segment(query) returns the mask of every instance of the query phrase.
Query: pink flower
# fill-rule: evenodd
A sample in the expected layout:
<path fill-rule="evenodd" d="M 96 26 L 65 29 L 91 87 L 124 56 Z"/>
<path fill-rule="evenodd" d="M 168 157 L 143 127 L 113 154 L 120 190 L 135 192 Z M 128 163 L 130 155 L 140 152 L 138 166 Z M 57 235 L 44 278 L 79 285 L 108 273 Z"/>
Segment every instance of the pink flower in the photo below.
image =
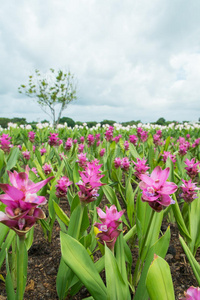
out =
<path fill-rule="evenodd" d="M 99 133 L 95 135 L 95 137 L 96 141 L 100 141 L 101 134 Z"/>
<path fill-rule="evenodd" d="M 42 148 L 41 150 L 40 148 L 40 153 L 42 157 L 47 151 L 46 148 Z"/>
<path fill-rule="evenodd" d="M 29 132 L 28 133 L 28 137 L 30 142 L 34 143 L 35 141 L 35 132 L 31 131 Z"/>
<path fill-rule="evenodd" d="M 99 153 L 101 157 L 103 157 L 105 153 L 106 149 L 104 148 L 103 147 L 100 151 L 100 153 Z"/>
<path fill-rule="evenodd" d="M 94 144 L 95 138 L 92 134 L 88 134 L 87 140 L 88 144 L 88 146 L 90 146 Z"/>
<path fill-rule="evenodd" d="M 200 163 L 199 161 L 195 163 L 195 158 L 194 158 L 190 160 L 186 158 L 186 160 L 184 161 L 187 166 L 188 167 L 185 167 L 186 170 L 188 175 L 192 178 L 195 178 L 198 174 L 200 171 L 199 167 Z"/>
<path fill-rule="evenodd" d="M 136 146 L 138 139 L 139 138 L 135 135 L 130 135 L 129 138 L 130 143 L 131 143 L 135 146 Z"/>
<path fill-rule="evenodd" d="M 86 153 L 82 154 L 84 153 L 80 153 L 78 156 L 78 161 L 77 159 L 78 164 L 81 168 L 85 168 L 87 165 L 88 160 L 86 156 Z"/>
<path fill-rule="evenodd" d="M 48 143 L 50 146 L 59 146 L 60 142 L 60 140 L 58 136 L 58 133 L 50 133 L 50 135 Z M 62 141 L 61 142 L 62 144 Z"/>
<path fill-rule="evenodd" d="M 83 144 L 79 144 L 78 147 L 78 153 L 82 153 L 84 149 L 85 145 Z"/>
<path fill-rule="evenodd" d="M 128 141 L 125 141 L 124 144 L 124 150 L 127 151 L 129 150 L 129 145 Z"/>
<path fill-rule="evenodd" d="M 162 143 L 160 135 L 156 134 L 154 134 L 153 137 L 153 141 L 155 145 L 162 145 Z"/>
<path fill-rule="evenodd" d="M 39 219 L 45 218 L 43 211 L 37 206 L 46 204 L 47 200 L 44 196 L 39 196 L 35 193 L 38 191 L 54 177 L 50 177 L 47 179 L 37 183 L 32 182 L 28 177 L 29 173 L 29 167 L 27 166 L 25 172 L 21 172 L 19 173 L 15 171 L 13 173 L 8 171 L 9 178 L 12 185 L 6 184 L 0 184 L 0 188 L 6 193 L 1 195 L 0 196 L 0 201 L 6 205 L 5 212 L 6 213 L 0 212 L 0 222 L 8 226 L 17 232 L 18 235 L 23 235 L 33 226 L 35 222 Z"/>
<path fill-rule="evenodd" d="M 23 151 L 22 154 L 25 159 L 28 160 L 30 159 L 30 151 L 26 150 L 27 151 Z"/>
<path fill-rule="evenodd" d="M 121 167 L 124 171 L 128 171 L 130 167 L 130 162 L 128 158 L 129 157 L 123 157 L 121 161 Z"/>
<path fill-rule="evenodd" d="M 148 132 L 146 131 L 144 131 L 142 132 L 140 137 L 142 142 L 143 142 L 147 141 L 148 137 Z"/>
<path fill-rule="evenodd" d="M 83 143 L 85 139 L 84 136 L 81 136 L 80 138 L 80 142 Z"/>
<path fill-rule="evenodd" d="M 143 174 L 147 174 L 147 170 L 150 168 L 148 167 L 150 166 L 146 165 L 147 159 L 146 161 L 144 157 L 142 160 L 138 158 L 137 157 L 137 162 L 132 161 L 135 166 L 135 173 L 134 175 L 139 178 L 140 178 L 140 175 Z"/>
<path fill-rule="evenodd" d="M 77 193 L 80 199 L 83 203 L 89 203 L 96 200 L 99 195 L 98 192 L 99 187 L 103 185 L 104 184 L 100 182 L 100 179 L 105 175 L 101 175 L 101 171 L 98 169 L 100 169 L 102 165 L 100 165 L 95 161 L 91 161 L 93 162 L 88 162 L 86 167 L 85 168 L 83 172 L 79 171 L 79 173 L 81 177 L 81 179 L 77 184 L 80 189 L 81 190 Z"/>
<path fill-rule="evenodd" d="M 186 202 L 191 203 L 194 199 L 198 197 L 197 194 L 197 192 L 200 188 L 196 187 L 196 183 L 192 183 L 192 179 L 191 179 L 188 181 L 187 181 L 183 179 L 182 178 L 183 183 L 180 187 L 182 191 L 182 194 L 181 192 L 180 197 L 184 199 Z"/>
<path fill-rule="evenodd" d="M 72 138 L 68 138 L 65 144 L 65 150 L 68 151 L 71 149 L 73 142 Z"/>
<path fill-rule="evenodd" d="M 105 135 L 106 141 L 111 141 L 113 139 L 113 135 L 114 127 L 113 126 L 109 126 L 108 130 L 105 132 Z"/>
<path fill-rule="evenodd" d="M 122 162 L 121 158 L 118 157 L 114 159 L 114 166 L 117 170 L 120 166 L 121 168 L 121 162 Z"/>
<path fill-rule="evenodd" d="M 42 168 L 45 174 L 45 175 L 49 175 L 52 171 L 52 168 L 50 164 L 45 163 Z"/>
<path fill-rule="evenodd" d="M 120 139 L 122 136 L 120 133 L 119 135 L 113 138 L 113 141 L 115 141 L 115 143 L 118 143 Z"/>
<path fill-rule="evenodd" d="M 180 300 L 199 300 L 200 298 L 200 289 L 199 287 L 195 287 L 191 286 L 187 291 L 188 292 L 184 292 L 184 297 L 180 298 Z"/>
<path fill-rule="evenodd" d="M 31 170 L 33 173 L 34 171 L 34 173 L 38 178 L 39 176 L 37 170 L 34 166 Z"/>
<path fill-rule="evenodd" d="M 65 176 L 64 176 L 62 177 L 57 181 L 57 185 L 55 186 L 56 188 L 56 197 L 61 198 L 61 197 L 65 197 L 67 194 L 68 186 L 70 186 L 73 182 L 68 180 L 70 179 Z"/>
<path fill-rule="evenodd" d="M 5 153 L 9 153 L 10 151 L 10 145 L 11 147 L 10 142 L 11 136 L 10 138 L 8 134 L 2 134 L 0 137 L 0 147 Z"/>
<path fill-rule="evenodd" d="M 99 242 L 104 245 L 104 241 L 106 243 L 107 247 L 113 251 L 114 250 L 114 246 L 117 239 L 117 238 L 122 231 L 123 230 L 118 229 L 118 226 L 123 222 L 118 219 L 124 214 L 124 210 L 118 212 L 114 204 L 109 209 L 106 205 L 106 213 L 104 213 L 98 206 L 97 208 L 97 212 L 99 216 L 101 223 L 95 222 L 94 226 L 98 228 L 101 231 L 97 234 L 97 238 L 99 238 Z"/>
<path fill-rule="evenodd" d="M 160 166 L 157 166 L 152 172 L 150 176 L 143 174 L 140 175 L 140 179 L 142 180 L 139 184 L 139 186 L 142 190 L 142 201 L 147 202 L 148 202 L 151 207 L 157 212 L 161 211 L 163 206 L 169 206 L 169 205 L 174 203 L 174 202 L 169 195 L 173 193 L 177 190 L 177 186 L 175 183 L 171 182 L 166 182 L 167 179 L 169 175 L 170 169 L 168 168 L 162 170 Z"/>

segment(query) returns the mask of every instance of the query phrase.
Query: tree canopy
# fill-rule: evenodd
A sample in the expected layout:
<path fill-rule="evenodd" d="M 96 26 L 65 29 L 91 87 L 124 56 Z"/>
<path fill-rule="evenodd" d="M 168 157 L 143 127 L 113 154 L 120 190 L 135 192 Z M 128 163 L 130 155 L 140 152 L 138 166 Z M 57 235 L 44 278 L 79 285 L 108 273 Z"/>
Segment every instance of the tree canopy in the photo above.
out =
<path fill-rule="evenodd" d="M 71 72 L 64 72 L 61 70 L 56 71 L 52 68 L 45 74 L 41 74 L 41 72 L 36 69 L 34 75 L 29 75 L 29 81 L 27 85 L 22 84 L 18 89 L 19 93 L 24 94 L 30 97 L 35 99 L 40 106 L 43 111 L 50 116 L 53 122 L 53 125 L 57 125 L 61 117 L 63 110 L 66 109 L 67 105 L 73 101 L 77 99 L 76 92 L 76 86 L 74 76 Z M 57 118 L 56 116 L 56 106 L 59 106 Z"/>

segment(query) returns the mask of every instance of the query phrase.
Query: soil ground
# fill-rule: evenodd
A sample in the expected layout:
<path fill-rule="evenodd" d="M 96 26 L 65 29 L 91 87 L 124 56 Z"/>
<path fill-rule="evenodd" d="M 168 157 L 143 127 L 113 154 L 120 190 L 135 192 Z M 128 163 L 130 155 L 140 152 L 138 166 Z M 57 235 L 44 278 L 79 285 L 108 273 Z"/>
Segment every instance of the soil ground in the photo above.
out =
<path fill-rule="evenodd" d="M 34 237 L 34 241 L 28 253 L 28 269 L 27 284 L 24 299 L 27 300 L 42 300 L 46 299 L 54 300 L 58 299 L 56 288 L 56 278 L 61 256 L 59 234 L 60 230 L 59 225 L 55 222 L 53 233 L 52 242 L 50 243 L 45 240 L 43 232 L 39 224 L 35 224 Z M 198 287 L 197 282 L 194 276 L 191 268 L 183 251 L 178 238 L 179 233 L 176 224 L 170 224 L 171 232 L 171 240 L 169 249 L 165 259 L 169 263 L 173 280 L 176 299 L 179 299 L 188 288 L 192 285 Z M 68 296 L 66 299 L 80 300 L 90 295 L 84 286 L 75 297 L 71 298 Z M 6 300 L 5 284 L 0 280 L 0 300 Z M 69 207 L 67 207 L 67 201 L 65 200 L 61 202 L 61 206 L 65 212 L 69 214 Z M 165 219 L 162 226 L 162 230 L 165 231 L 169 225 Z M 0 274 L 4 276 L 6 275 L 5 264 L 1 270 Z M 196 256 L 197 259 L 200 263 L 200 249 L 199 249 Z M 133 252 L 133 261 L 136 261 L 136 248 Z"/>

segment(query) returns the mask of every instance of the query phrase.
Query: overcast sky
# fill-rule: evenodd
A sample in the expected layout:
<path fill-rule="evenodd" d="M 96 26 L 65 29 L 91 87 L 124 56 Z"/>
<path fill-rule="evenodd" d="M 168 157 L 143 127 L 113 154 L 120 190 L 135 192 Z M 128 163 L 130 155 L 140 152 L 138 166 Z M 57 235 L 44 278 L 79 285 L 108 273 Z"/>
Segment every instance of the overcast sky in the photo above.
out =
<path fill-rule="evenodd" d="M 29 121 L 40 121 L 49 118 L 32 99 L 18 93 L 18 86 L 28 83 L 28 76 L 38 69 L 45 73 L 51 68 L 69 70 L 74 73 L 78 83 L 78 99 L 63 112 L 63 116 L 69 117 L 76 121 L 101 121 L 107 119 L 119 122 L 134 120 L 140 120 L 144 122 L 153 122 L 162 117 L 169 121 L 176 120 L 198 121 L 200 114 L 200 0 L 58 0 L 10 0 L 1 2 L 0 13 L 0 117 L 24 117 Z"/>

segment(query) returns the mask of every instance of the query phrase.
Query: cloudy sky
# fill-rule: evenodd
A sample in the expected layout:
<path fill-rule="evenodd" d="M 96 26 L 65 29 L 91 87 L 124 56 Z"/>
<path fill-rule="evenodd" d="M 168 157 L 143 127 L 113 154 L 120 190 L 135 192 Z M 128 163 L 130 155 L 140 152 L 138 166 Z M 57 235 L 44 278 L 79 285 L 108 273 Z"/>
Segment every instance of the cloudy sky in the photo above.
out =
<path fill-rule="evenodd" d="M 77 80 L 77 100 L 68 106 L 63 115 L 77 121 L 101 121 L 107 119 L 119 122 L 134 120 L 140 120 L 144 122 L 153 122 L 162 117 L 169 121 L 180 120 L 198 121 L 200 113 L 200 0 L 58 0 L 10 0 L 1 2 L 0 16 L 0 117 L 24 117 L 29 121 L 49 120 L 34 100 L 18 93 L 18 86 L 28 83 L 28 76 L 38 69 L 45 73 L 51 68 L 69 70 L 74 73 Z"/>

